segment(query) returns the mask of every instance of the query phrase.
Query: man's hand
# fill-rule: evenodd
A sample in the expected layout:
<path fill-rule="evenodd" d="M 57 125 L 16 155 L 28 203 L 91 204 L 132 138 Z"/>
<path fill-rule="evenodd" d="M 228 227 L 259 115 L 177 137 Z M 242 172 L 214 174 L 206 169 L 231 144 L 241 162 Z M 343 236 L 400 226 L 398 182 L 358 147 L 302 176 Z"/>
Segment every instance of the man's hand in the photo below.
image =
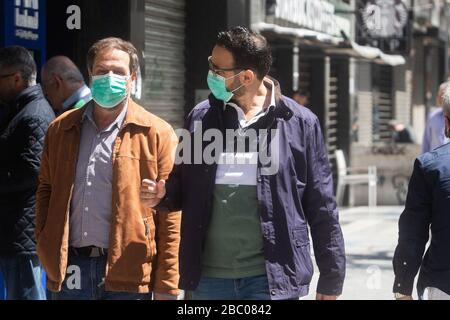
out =
<path fill-rule="evenodd" d="M 332 295 L 326 295 L 318 293 L 316 295 L 316 300 L 337 300 L 338 298 L 338 296 Z"/>
<path fill-rule="evenodd" d="M 141 201 L 146 207 L 153 208 L 159 204 L 166 194 L 165 181 L 161 179 L 157 184 L 155 181 L 144 179 L 141 186 L 140 197 Z"/>

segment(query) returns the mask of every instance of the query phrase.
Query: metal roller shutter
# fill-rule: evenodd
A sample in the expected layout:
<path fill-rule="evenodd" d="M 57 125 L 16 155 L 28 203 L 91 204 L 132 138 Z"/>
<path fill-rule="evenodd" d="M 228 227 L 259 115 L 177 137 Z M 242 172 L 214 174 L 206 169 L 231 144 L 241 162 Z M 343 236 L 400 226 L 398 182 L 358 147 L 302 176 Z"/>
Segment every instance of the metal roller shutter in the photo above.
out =
<path fill-rule="evenodd" d="M 300 68 L 299 85 L 299 90 L 304 92 L 308 94 L 308 96 L 311 96 L 311 64 L 309 60 L 301 56 L 300 55 L 299 70 Z"/>
<path fill-rule="evenodd" d="M 151 112 L 159 116 L 177 128 L 183 126 L 185 97 L 185 0 L 145 0 L 145 71 L 144 90 L 143 94 L 146 108 Z"/>
<path fill-rule="evenodd" d="M 382 66 L 374 65 L 375 73 L 374 71 L 376 86 L 375 101 L 373 119 L 373 142 L 390 142 L 393 137 L 389 128 L 389 121 L 393 119 L 393 90 L 392 67 L 388 66 Z"/>
<path fill-rule="evenodd" d="M 327 109 L 325 111 L 325 139 L 329 158 L 332 165 L 334 168 L 335 156 L 335 151 L 338 147 L 338 110 L 339 102 L 338 98 L 339 86 L 339 71 L 337 62 L 331 60 L 330 65 L 330 71 L 328 81 Z"/>

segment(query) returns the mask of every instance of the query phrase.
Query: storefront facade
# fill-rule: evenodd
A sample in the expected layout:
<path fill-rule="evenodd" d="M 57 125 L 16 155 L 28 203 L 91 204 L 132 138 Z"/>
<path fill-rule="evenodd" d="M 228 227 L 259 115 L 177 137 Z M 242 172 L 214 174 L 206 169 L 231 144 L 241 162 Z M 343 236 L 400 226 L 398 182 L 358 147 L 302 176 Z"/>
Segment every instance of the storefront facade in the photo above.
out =
<path fill-rule="evenodd" d="M 185 112 L 184 92 L 185 74 L 185 0 L 134 0 L 120 1 L 98 0 L 94 1 L 82 0 L 59 0 L 49 10 L 48 29 L 48 56 L 66 55 L 73 59 L 82 71 L 87 81 L 88 77 L 86 66 L 86 54 L 90 46 L 97 40 L 112 36 L 120 37 L 133 43 L 138 50 L 140 61 L 140 68 L 134 92 L 134 98 L 149 111 L 161 117 L 176 127 L 182 126 Z M 74 5 L 78 6 L 81 15 L 80 28 L 69 30 L 66 26 L 68 17 L 67 8 Z"/>
<path fill-rule="evenodd" d="M 0 47 L 15 45 L 26 47 L 31 52 L 39 67 L 46 61 L 46 47 L 47 43 L 46 34 L 46 24 L 47 0 L 34 0 L 30 1 L 18 0 L 2 0 L 0 3 L 0 17 L 3 17 L 0 21 Z"/>

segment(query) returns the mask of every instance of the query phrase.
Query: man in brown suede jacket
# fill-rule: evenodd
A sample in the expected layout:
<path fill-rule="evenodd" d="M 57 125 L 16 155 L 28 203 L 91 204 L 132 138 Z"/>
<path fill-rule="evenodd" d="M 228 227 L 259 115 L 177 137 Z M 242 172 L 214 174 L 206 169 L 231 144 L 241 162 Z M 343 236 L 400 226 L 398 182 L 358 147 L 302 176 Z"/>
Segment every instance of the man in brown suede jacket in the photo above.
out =
<path fill-rule="evenodd" d="M 165 180 L 172 170 L 177 139 L 170 125 L 148 112 L 131 100 L 130 93 L 139 63 L 135 47 L 130 43 L 117 38 L 107 38 L 94 44 L 88 54 L 88 64 L 93 100 L 81 109 L 69 111 L 53 122 L 47 133 L 43 155 L 37 195 L 36 231 L 38 255 L 47 273 L 47 288 L 52 292 L 51 299 L 148 299 L 153 295 L 154 299 L 176 299 L 178 292 L 178 252 L 180 236 L 180 212 L 161 214 L 142 205 L 139 198 L 141 179 Z"/>

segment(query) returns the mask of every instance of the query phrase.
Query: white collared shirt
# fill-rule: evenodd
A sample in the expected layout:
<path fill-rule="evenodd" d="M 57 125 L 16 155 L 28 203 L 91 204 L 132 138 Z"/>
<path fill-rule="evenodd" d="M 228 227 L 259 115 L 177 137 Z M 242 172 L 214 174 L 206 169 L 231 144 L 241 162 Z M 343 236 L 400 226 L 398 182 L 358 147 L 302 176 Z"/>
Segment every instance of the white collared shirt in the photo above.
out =
<path fill-rule="evenodd" d="M 264 81 L 271 85 L 271 102 L 268 108 L 264 109 L 261 106 L 261 111 L 257 113 L 254 117 L 248 120 L 246 119 L 244 111 L 236 104 L 231 102 L 225 103 L 224 101 L 224 109 L 228 106 L 230 106 L 234 108 L 237 112 L 238 117 L 239 125 L 241 129 L 244 129 L 255 123 L 262 117 L 266 115 L 271 109 L 272 108 L 276 106 L 275 93 L 275 85 L 272 80 L 268 79 L 270 78 L 265 78 Z"/>

